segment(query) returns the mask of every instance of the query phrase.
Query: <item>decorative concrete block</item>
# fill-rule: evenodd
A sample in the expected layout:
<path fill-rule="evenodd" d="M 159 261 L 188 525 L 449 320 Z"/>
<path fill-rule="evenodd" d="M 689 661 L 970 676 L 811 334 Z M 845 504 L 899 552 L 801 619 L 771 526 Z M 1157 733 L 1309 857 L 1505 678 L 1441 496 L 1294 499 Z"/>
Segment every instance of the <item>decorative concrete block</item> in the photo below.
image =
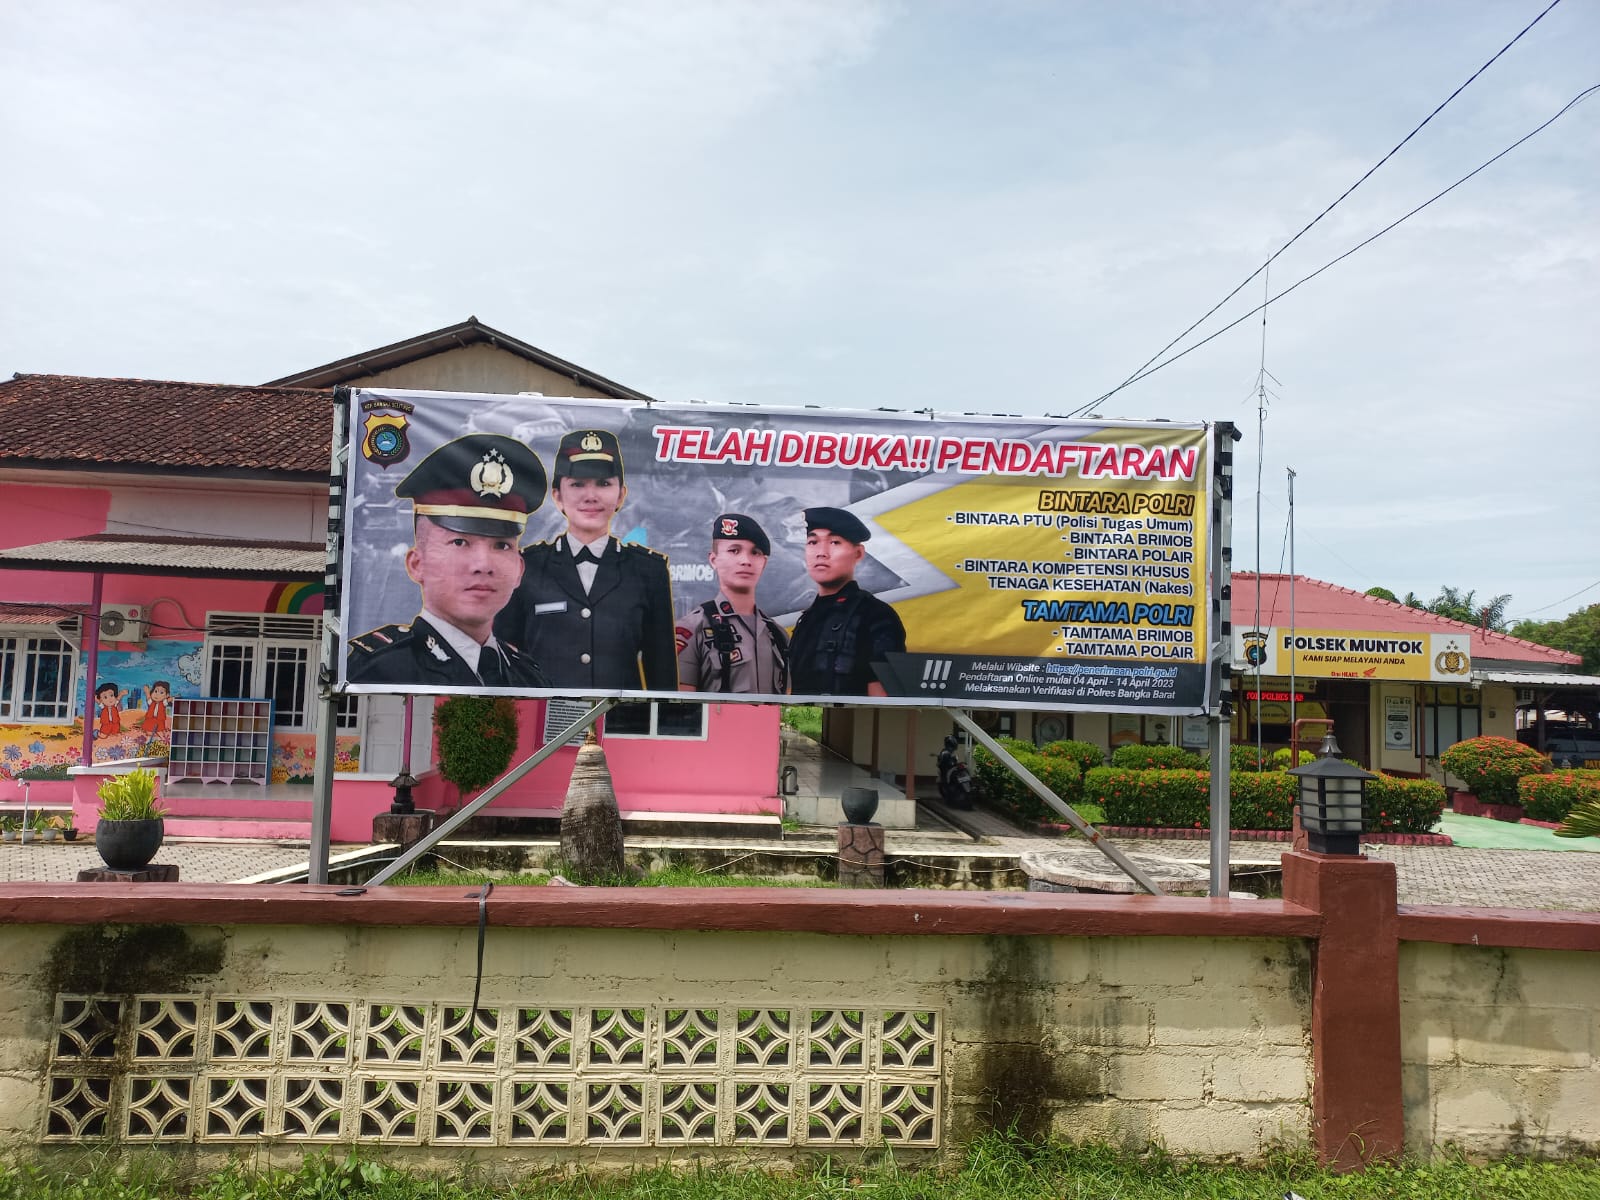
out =
<path fill-rule="evenodd" d="M 175 864 L 152 863 L 145 867 L 131 870 L 126 870 L 104 867 L 80 870 L 77 876 L 77 882 L 166 883 L 177 882 L 179 878 L 179 867 Z"/>
<path fill-rule="evenodd" d="M 373 819 L 372 840 L 376 843 L 395 843 L 403 848 L 413 845 L 434 828 L 437 822 L 437 813 L 431 810 L 418 810 L 407 814 L 385 812 L 376 814 Z"/>

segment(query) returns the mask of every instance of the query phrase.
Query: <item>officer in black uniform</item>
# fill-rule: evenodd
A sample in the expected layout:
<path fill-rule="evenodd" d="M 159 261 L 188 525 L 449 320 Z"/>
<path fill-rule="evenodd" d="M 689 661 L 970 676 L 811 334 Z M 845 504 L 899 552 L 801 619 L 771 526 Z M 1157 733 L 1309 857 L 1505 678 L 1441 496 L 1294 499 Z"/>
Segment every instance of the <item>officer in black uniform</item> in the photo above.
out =
<path fill-rule="evenodd" d="M 494 618 L 511 598 L 524 573 L 519 544 L 528 516 L 543 502 L 546 474 L 536 454 L 516 438 L 475 433 L 435 449 L 395 487 L 395 495 L 413 503 L 413 545 L 404 558 L 408 575 L 421 589 L 422 610 L 409 625 L 390 624 L 349 639 L 346 676 L 352 684 L 384 683 L 478 690 L 544 688 L 549 682 L 533 660 L 493 633 Z"/>
<path fill-rule="evenodd" d="M 550 495 L 568 521 L 564 534 L 530 547 L 522 553 L 526 568 L 520 588 L 495 622 L 496 633 L 519 644 L 539 662 L 555 687 L 579 694 L 645 690 L 677 691 L 672 594 L 667 558 L 645 546 L 621 542 L 610 533 L 612 519 L 626 497 L 623 461 L 614 432 L 587 428 L 567 433 L 558 444 Z"/>
<path fill-rule="evenodd" d="M 676 626 L 678 680 L 680 691 L 781 695 L 787 693 L 787 636 L 780 625 L 756 606 L 756 590 L 768 563 L 771 547 L 767 534 L 753 518 L 739 513 L 724 513 L 713 519 L 709 560 L 719 579 L 719 593 L 681 618 Z"/>
<path fill-rule="evenodd" d="M 862 589 L 853 576 L 865 555 L 864 545 L 871 533 L 857 517 L 842 509 L 827 507 L 806 508 L 806 570 L 819 590 L 816 598 L 798 620 L 790 644 L 791 691 L 796 695 L 888 695 L 871 666 L 893 652 L 904 652 L 907 634 L 894 608 Z"/>

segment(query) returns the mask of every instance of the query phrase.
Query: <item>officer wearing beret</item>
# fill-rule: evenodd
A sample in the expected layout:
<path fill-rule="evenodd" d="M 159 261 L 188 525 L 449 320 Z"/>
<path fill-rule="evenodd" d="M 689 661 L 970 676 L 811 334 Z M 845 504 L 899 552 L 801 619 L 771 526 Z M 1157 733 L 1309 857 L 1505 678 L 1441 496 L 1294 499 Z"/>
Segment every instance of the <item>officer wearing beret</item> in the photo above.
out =
<path fill-rule="evenodd" d="M 790 646 L 791 689 L 795 695 L 888 695 L 871 665 L 906 648 L 905 628 L 893 608 L 861 588 L 853 576 L 864 555 L 870 531 L 854 514 L 831 506 L 805 509 L 807 573 L 818 588 L 817 596 L 796 623 Z"/>
<path fill-rule="evenodd" d="M 414 540 L 404 559 L 408 576 L 420 587 L 423 609 L 409 625 L 389 624 L 348 640 L 347 678 L 350 683 L 384 683 L 478 689 L 548 687 L 548 681 L 535 662 L 492 631 L 495 617 L 511 598 L 524 572 L 518 545 L 529 515 L 543 502 L 546 475 L 538 456 L 518 439 L 499 435 L 474 434 L 451 441 L 429 453 L 395 488 L 395 496 L 413 501 Z"/>
<path fill-rule="evenodd" d="M 613 517 L 626 498 L 623 460 L 613 431 L 585 428 L 564 434 L 557 451 L 551 487 L 553 501 L 567 519 L 567 530 L 555 539 L 529 547 L 522 555 L 526 566 L 521 586 L 495 623 L 498 634 L 521 645 L 537 660 L 556 687 L 582 694 L 645 690 L 676 691 L 677 677 L 671 585 L 666 557 L 637 543 L 625 544 L 610 534 Z"/>
<path fill-rule="evenodd" d="M 772 550 L 767 534 L 753 518 L 739 513 L 723 513 L 712 521 L 710 562 L 720 582 L 718 596 L 688 613 L 676 627 L 677 663 L 680 691 L 783 695 L 787 690 L 787 637 L 782 628 L 756 606 L 755 592 Z"/>

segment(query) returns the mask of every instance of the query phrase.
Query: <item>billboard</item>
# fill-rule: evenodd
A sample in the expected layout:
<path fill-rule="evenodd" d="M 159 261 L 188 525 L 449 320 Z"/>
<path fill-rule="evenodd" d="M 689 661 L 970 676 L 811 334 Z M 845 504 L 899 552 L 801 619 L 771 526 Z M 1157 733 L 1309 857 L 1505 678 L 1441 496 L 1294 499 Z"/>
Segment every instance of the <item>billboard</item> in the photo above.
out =
<path fill-rule="evenodd" d="M 341 564 L 343 627 L 338 679 L 349 692 L 486 692 L 536 696 L 665 696 L 793 702 L 844 699 L 874 704 L 1198 714 L 1206 709 L 1213 426 L 1201 423 L 1142 423 L 358 389 L 350 393 Z"/>
<path fill-rule="evenodd" d="M 1261 630 L 1235 630 L 1233 666 L 1239 670 L 1281 676 L 1292 674 L 1304 677 L 1451 682 L 1471 680 L 1470 636 L 1464 633 L 1436 634 L 1431 633 L 1302 629 L 1271 627 Z"/>

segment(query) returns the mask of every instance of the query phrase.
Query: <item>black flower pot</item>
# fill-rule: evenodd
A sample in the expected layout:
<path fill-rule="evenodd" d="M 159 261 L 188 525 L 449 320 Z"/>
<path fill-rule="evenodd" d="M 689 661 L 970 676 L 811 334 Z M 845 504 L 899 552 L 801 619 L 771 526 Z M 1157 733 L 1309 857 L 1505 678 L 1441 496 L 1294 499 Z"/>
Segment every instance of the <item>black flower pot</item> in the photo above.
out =
<path fill-rule="evenodd" d="M 97 824 L 95 834 L 96 848 L 107 867 L 116 870 L 138 870 L 148 865 L 158 852 L 164 840 L 164 823 L 163 819 L 109 820 L 101 818 Z"/>
<path fill-rule="evenodd" d="M 844 787 L 841 796 L 841 805 L 847 822 L 856 825 L 869 824 L 877 809 L 879 800 L 877 789 L 861 787 Z"/>

